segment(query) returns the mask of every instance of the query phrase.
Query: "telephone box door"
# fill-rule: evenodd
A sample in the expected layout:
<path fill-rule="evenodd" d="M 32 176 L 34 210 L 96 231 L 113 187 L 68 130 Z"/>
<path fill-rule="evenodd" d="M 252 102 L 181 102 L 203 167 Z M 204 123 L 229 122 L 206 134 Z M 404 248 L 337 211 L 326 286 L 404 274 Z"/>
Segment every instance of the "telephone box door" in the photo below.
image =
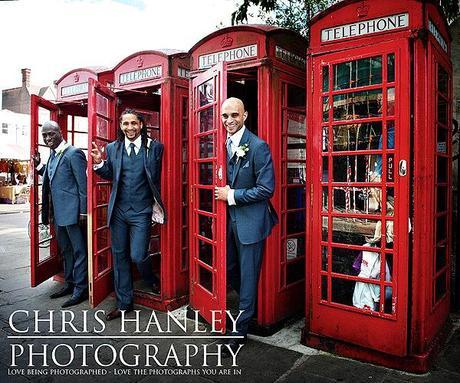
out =
<path fill-rule="evenodd" d="M 225 332 L 226 286 L 226 204 L 221 201 L 217 202 L 214 198 L 214 186 L 226 186 L 226 168 L 225 133 L 220 120 L 220 105 L 226 97 L 226 67 L 224 63 L 220 63 L 195 77 L 192 82 L 192 108 L 190 128 L 190 162 L 191 208 L 190 226 L 191 230 L 190 247 L 190 274 L 191 278 L 190 295 L 191 307 L 199 310 L 202 317 L 210 323 L 213 317 L 218 330 Z"/>
<path fill-rule="evenodd" d="M 408 47 L 406 40 L 333 53 L 313 58 L 313 96 L 312 185 L 313 189 L 311 234 L 312 264 L 312 293 L 311 332 L 400 356 L 406 355 L 407 341 L 408 290 L 409 196 L 410 145 L 409 94 L 410 89 Z"/>
<path fill-rule="evenodd" d="M 56 274 L 58 274 L 61 268 L 59 260 L 57 244 L 53 225 L 43 225 L 41 221 L 41 211 L 43 206 L 42 195 L 42 185 L 39 181 L 39 176 L 35 170 L 34 164 L 32 162 L 32 172 L 33 180 L 30 191 L 30 241 L 31 273 L 31 285 L 33 288 Z M 42 123 L 48 120 L 58 121 L 58 108 L 55 104 L 36 95 L 32 95 L 31 100 L 31 155 L 40 152 L 42 164 L 46 164 L 49 154 L 49 150 L 43 142 L 41 134 L 41 129 Z M 51 205 L 44 205 L 47 206 L 51 209 Z"/>
<path fill-rule="evenodd" d="M 89 261 L 88 266 L 89 292 L 91 308 L 97 306 L 112 290 L 112 263 L 110 235 L 107 219 L 108 205 L 111 188 L 111 182 L 101 178 L 92 170 L 93 164 L 92 158 L 89 154 L 88 159 L 88 254 Z M 94 141 L 104 153 L 108 143 L 114 141 L 117 129 L 115 110 L 116 102 L 115 94 L 95 80 L 90 78 L 88 92 L 88 148 L 92 147 Z"/>

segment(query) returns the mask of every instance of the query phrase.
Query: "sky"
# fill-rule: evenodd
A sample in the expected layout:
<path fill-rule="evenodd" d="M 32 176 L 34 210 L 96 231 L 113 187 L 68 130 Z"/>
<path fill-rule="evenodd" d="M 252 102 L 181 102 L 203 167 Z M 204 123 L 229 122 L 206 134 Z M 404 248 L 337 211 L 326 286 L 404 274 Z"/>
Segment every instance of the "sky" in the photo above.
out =
<path fill-rule="evenodd" d="M 81 67 L 92 66 L 101 66 L 112 67 L 130 54 L 142 50 L 166 48 L 188 50 L 203 37 L 222 27 L 230 25 L 231 14 L 237 7 L 239 0 L 29 0 L 7 1 L 0 0 L 0 29 L 2 57 L 0 67 L 0 90 L 21 86 L 21 68 L 31 68 L 31 83 L 35 85 L 48 85 L 70 70 Z"/>

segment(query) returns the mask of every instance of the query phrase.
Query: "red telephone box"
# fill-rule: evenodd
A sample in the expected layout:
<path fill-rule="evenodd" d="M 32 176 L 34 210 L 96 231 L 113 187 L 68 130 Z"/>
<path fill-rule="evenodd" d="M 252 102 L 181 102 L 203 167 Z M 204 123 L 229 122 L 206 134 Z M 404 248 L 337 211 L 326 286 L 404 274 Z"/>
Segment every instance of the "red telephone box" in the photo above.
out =
<path fill-rule="evenodd" d="M 451 164 L 452 72 L 450 58 L 450 39 L 446 23 L 435 1 L 366 1 L 346 0 L 333 6 L 312 20 L 307 79 L 310 134 L 307 149 L 309 201 L 307 207 L 306 323 L 303 333 L 303 342 L 311 346 L 367 361 L 416 372 L 426 371 L 446 326 L 449 310 L 451 233 Z"/>
<path fill-rule="evenodd" d="M 161 183 L 161 194 L 167 213 L 167 221 L 165 225 L 153 225 L 152 230 L 149 251 L 153 261 L 154 272 L 160 277 L 161 287 L 159 294 L 141 290 L 141 281 L 134 281 L 134 289 L 135 302 L 162 311 L 174 309 L 186 303 L 188 290 L 188 193 L 187 160 L 188 92 L 189 58 L 188 54 L 175 51 L 143 51 L 130 55 L 112 69 L 113 81 L 112 91 L 95 82 L 90 82 L 89 142 L 95 141 L 102 147 L 116 138 L 119 125 L 118 117 L 123 110 L 129 107 L 135 109 L 143 114 L 151 138 L 155 138 L 164 144 Z M 107 210 L 110 193 L 110 182 L 104 181 L 93 172 L 89 172 L 88 190 L 89 212 L 91 216 L 90 241 L 93 256 L 89 259 L 90 302 L 92 306 L 97 306 L 112 289 L 111 274 L 112 267 L 109 229 L 106 224 Z M 88 164 L 92 167 L 92 157 Z"/>
<path fill-rule="evenodd" d="M 284 319 L 302 310 L 304 300 L 305 240 L 305 202 L 306 180 L 305 156 L 306 138 L 305 111 L 305 63 L 306 41 L 294 32 L 271 26 L 253 26 L 247 25 L 222 29 L 204 38 L 191 49 L 191 66 L 193 79 L 191 88 L 190 153 L 190 300 L 192 308 L 199 309 L 202 316 L 209 321 L 212 315 L 211 310 L 225 310 L 227 306 L 226 281 L 226 204 L 221 202 L 217 203 L 213 197 L 213 186 L 225 186 L 226 162 L 225 145 L 226 133 L 221 121 L 220 107 L 223 100 L 232 95 L 243 100 L 249 115 L 245 125 L 250 130 L 266 141 L 270 147 L 274 162 L 276 181 L 275 193 L 272 202 L 280 218 L 280 224 L 275 226 L 267 240 L 260 280 L 256 312 L 257 332 L 264 334 L 275 331 Z M 221 329 L 226 328 L 224 315 L 221 324 Z"/>
<path fill-rule="evenodd" d="M 42 164 L 46 164 L 50 151 L 43 142 L 41 131 L 42 123 L 48 120 L 53 120 L 59 123 L 65 140 L 71 144 L 82 149 L 87 157 L 88 147 L 88 88 L 90 79 L 97 79 L 105 84 L 110 80 L 110 73 L 104 68 L 78 68 L 68 72 L 55 82 L 57 89 L 57 101 L 49 101 L 35 95 L 31 95 L 31 155 L 38 151 L 41 155 Z M 41 180 L 35 171 L 33 171 L 33 182 L 30 193 L 30 225 L 31 285 L 34 287 L 54 275 L 57 280 L 62 280 L 58 274 L 63 268 L 58 256 L 58 251 L 53 224 L 49 228 L 41 224 Z"/>

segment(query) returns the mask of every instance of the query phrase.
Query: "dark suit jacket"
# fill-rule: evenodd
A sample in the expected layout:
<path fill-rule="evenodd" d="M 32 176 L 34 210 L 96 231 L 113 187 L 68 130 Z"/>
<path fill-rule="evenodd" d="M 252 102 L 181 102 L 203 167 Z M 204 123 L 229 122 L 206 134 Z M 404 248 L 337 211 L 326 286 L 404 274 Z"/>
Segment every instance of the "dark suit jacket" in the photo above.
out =
<path fill-rule="evenodd" d="M 67 226 L 77 224 L 79 220 L 79 214 L 87 214 L 87 161 L 82 150 L 70 145 L 59 156 L 57 166 L 52 178 L 50 180 L 46 165 L 37 172 L 43 176 L 42 197 L 42 221 L 45 225 L 49 223 L 49 213 L 53 213 L 55 223 L 59 226 Z"/>
<path fill-rule="evenodd" d="M 103 166 L 95 171 L 100 176 L 105 179 L 112 181 L 112 189 L 109 202 L 108 211 L 108 217 L 107 221 L 110 225 L 110 221 L 117 196 L 122 164 L 122 158 L 124 147 L 124 141 L 121 142 L 117 140 L 107 145 L 106 150 L 106 159 Z M 147 151 L 144 151 L 144 168 L 147 175 L 148 183 L 152 192 L 154 199 L 160 206 L 164 214 L 164 223 L 166 220 L 166 213 L 160 195 L 160 182 L 163 148 L 163 144 L 149 139 L 148 144 L 149 146 Z"/>
<path fill-rule="evenodd" d="M 234 194 L 236 206 L 229 206 L 229 209 L 233 209 L 236 219 L 236 225 L 239 239 L 242 244 L 250 244 L 258 242 L 266 238 L 270 233 L 272 228 L 278 221 L 278 217 L 269 200 L 274 193 L 275 183 L 274 171 L 271 154 L 268 145 L 246 128 L 239 145 L 241 146 L 247 144 L 249 149 L 243 158 L 238 159 L 234 167 L 232 180 L 228 180 L 231 188 L 235 190 Z"/>

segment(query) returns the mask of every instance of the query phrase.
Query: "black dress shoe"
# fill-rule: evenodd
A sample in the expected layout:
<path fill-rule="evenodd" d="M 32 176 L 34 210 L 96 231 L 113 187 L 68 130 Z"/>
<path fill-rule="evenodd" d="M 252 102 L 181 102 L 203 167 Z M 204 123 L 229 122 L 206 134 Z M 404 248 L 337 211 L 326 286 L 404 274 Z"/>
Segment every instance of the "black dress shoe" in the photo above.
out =
<path fill-rule="evenodd" d="M 73 286 L 67 286 L 56 292 L 50 295 L 50 298 L 53 299 L 59 298 L 64 296 L 72 294 L 73 290 Z"/>
<path fill-rule="evenodd" d="M 64 308 L 76 305 L 88 299 L 88 295 L 87 293 L 83 293 L 76 297 L 73 297 L 73 295 L 70 299 L 63 303 L 61 307 Z"/>
<path fill-rule="evenodd" d="M 122 311 L 125 311 L 125 314 L 130 312 L 133 311 L 133 307 L 132 306 L 126 309 L 122 310 L 121 310 L 117 308 L 113 310 L 106 315 L 106 321 L 110 321 L 115 319 L 121 317 L 122 313 Z"/>
<path fill-rule="evenodd" d="M 222 349 L 222 356 L 225 358 L 231 357 L 236 354 L 242 345 L 246 342 L 246 338 L 242 338 L 244 339 L 230 339 L 226 344 L 222 346 L 221 351 Z M 230 351 L 231 348 L 232 354 Z"/>

